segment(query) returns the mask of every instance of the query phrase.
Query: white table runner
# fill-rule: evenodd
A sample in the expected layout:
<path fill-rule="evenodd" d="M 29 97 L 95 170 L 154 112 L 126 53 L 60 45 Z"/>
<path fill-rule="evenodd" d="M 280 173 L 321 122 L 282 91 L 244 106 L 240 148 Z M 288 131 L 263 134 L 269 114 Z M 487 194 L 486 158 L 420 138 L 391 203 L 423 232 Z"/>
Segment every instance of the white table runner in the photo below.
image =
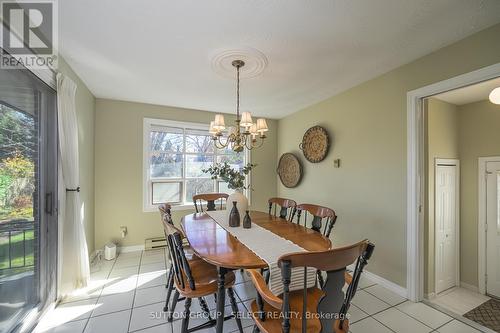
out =
<path fill-rule="evenodd" d="M 269 265 L 269 271 L 270 275 L 269 284 L 269 288 L 273 294 L 278 295 L 283 292 L 283 287 L 281 275 L 281 271 L 277 264 L 279 257 L 285 254 L 296 252 L 303 252 L 307 251 L 294 243 L 276 234 L 253 223 L 251 229 L 244 229 L 242 226 L 238 227 L 229 227 L 228 214 L 224 209 L 217 211 L 208 211 L 207 214 L 211 217 L 222 227 L 241 242 Z M 292 268 L 292 273 L 290 287 L 290 291 L 303 289 L 304 270 L 302 267 Z M 307 274 L 308 288 L 314 286 L 316 282 L 316 269 L 312 268 L 308 268 Z"/>

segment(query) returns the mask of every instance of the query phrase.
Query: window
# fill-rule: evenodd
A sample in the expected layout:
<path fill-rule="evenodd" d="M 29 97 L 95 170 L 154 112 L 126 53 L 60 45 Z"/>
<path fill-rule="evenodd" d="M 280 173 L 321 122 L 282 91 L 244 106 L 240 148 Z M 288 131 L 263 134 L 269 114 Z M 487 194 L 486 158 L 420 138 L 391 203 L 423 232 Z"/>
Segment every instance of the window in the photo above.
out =
<path fill-rule="evenodd" d="M 225 182 L 212 180 L 208 174 L 201 170 L 219 162 L 227 162 L 234 168 L 242 168 L 249 159 L 246 153 L 236 153 L 229 149 L 215 149 L 208 131 L 208 125 L 193 123 L 188 123 L 144 118 L 144 210 L 149 211 L 155 210 L 157 205 L 166 202 L 182 207 L 192 205 L 192 196 L 201 193 L 219 192 L 232 193 Z"/>

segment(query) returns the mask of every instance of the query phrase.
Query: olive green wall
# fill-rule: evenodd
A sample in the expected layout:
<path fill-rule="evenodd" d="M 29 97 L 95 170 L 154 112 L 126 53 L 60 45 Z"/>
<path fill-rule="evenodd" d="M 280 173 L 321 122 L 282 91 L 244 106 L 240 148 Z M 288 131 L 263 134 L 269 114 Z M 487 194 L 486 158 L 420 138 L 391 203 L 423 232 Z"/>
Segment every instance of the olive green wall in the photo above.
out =
<path fill-rule="evenodd" d="M 83 221 L 89 253 L 93 252 L 95 248 L 94 237 L 94 146 L 95 108 L 95 98 L 78 76 L 64 60 L 62 57 L 59 57 L 59 66 L 58 70 L 72 79 L 77 86 L 75 103 L 79 134 L 79 150 L 80 172 L 80 179 L 81 189 L 80 196 L 82 204 L 84 208 L 83 215 Z"/>
<path fill-rule="evenodd" d="M 123 246 L 143 245 L 146 238 L 163 236 L 158 212 L 143 212 L 143 118 L 153 118 L 202 123 L 208 123 L 216 115 L 210 112 L 129 102 L 97 99 L 96 104 L 95 167 L 95 240 L 96 248 L 101 248 L 106 243 L 112 240 Z M 252 209 L 266 210 L 268 197 L 275 196 L 277 185 L 275 157 L 277 156 L 277 121 L 268 120 L 269 132 L 264 146 L 252 152 L 251 160 L 258 165 L 252 173 L 251 179 L 254 190 L 251 195 Z M 173 215 L 175 222 L 191 211 L 175 211 Z M 129 235 L 123 240 L 120 236 L 120 226 L 127 226 Z M 234 117 L 227 115 L 226 124 L 230 123 Z"/>
<path fill-rule="evenodd" d="M 425 137 L 426 141 L 425 146 L 426 153 L 425 170 L 427 176 L 425 193 L 426 195 L 424 217 L 425 224 L 424 228 L 425 232 L 424 245 L 426 252 L 425 254 L 424 265 L 426 269 L 426 276 L 424 289 L 427 294 L 435 291 L 435 216 L 434 212 L 435 194 L 435 159 L 442 158 L 459 159 L 459 130 L 457 106 L 432 98 L 424 101 Z"/>
<path fill-rule="evenodd" d="M 278 194 L 298 201 L 326 205 L 335 209 L 340 216 L 332 236 L 336 245 L 352 242 L 367 237 L 376 244 L 375 252 L 367 270 L 402 286 L 406 286 L 406 166 L 407 92 L 421 87 L 500 62 L 500 44 L 498 40 L 500 24 L 478 33 L 330 98 L 284 118 L 278 121 L 278 156 L 286 152 L 295 152 L 304 162 L 304 178 L 297 188 L 289 189 L 278 184 Z M 332 136 L 332 145 L 328 156 L 322 163 L 314 164 L 304 161 L 298 147 L 304 132 L 313 125 L 324 125 Z M 341 159 L 341 168 L 335 169 L 332 162 L 336 157 Z"/>
<path fill-rule="evenodd" d="M 478 269 L 477 265 L 478 259 L 478 157 L 500 156 L 500 105 L 493 104 L 486 100 L 480 102 L 463 105 L 458 107 L 460 135 L 459 140 L 461 168 L 461 221 L 460 225 L 461 247 L 461 281 L 475 287 L 478 287 Z"/>

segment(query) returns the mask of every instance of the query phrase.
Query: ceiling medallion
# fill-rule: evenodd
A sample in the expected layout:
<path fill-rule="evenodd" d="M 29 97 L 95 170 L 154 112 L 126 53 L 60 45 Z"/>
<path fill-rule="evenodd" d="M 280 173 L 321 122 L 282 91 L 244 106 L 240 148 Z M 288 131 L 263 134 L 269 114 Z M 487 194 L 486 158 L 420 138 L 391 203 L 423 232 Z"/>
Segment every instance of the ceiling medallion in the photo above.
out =
<path fill-rule="evenodd" d="M 234 49 L 229 49 L 216 52 L 214 56 L 212 57 L 211 66 L 214 72 L 224 77 L 234 79 L 234 75 L 235 73 L 233 63 L 236 60 L 240 60 L 244 62 L 245 66 L 240 68 L 240 78 L 252 78 L 258 76 L 264 71 L 268 64 L 268 61 L 265 55 L 260 51 L 256 49 L 248 47 L 244 48 Z"/>

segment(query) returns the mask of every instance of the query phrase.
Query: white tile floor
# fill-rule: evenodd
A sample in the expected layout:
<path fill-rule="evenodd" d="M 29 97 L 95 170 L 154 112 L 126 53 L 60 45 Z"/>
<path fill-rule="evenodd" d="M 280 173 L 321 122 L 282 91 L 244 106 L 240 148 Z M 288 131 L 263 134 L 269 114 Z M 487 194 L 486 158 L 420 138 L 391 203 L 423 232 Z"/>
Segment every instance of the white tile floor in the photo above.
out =
<path fill-rule="evenodd" d="M 436 297 L 431 300 L 431 302 L 460 315 L 462 315 L 468 312 L 482 304 L 490 299 L 490 297 L 478 293 L 461 287 L 455 287 L 441 293 Z"/>
<path fill-rule="evenodd" d="M 172 323 L 168 323 L 162 311 L 166 294 L 166 265 L 163 251 L 145 251 L 120 254 L 116 261 L 102 262 L 92 268 L 91 285 L 84 290 L 72 296 L 44 318 L 35 330 L 35 333 L 51 332 L 68 333 L 114 333 L 129 332 L 152 333 L 179 332 L 181 321 L 177 317 Z M 390 291 L 364 278 L 360 281 L 360 289 L 354 299 L 350 311 L 351 333 L 374 333 L 398 332 L 411 333 L 435 332 L 474 333 L 479 331 L 423 303 L 412 303 Z M 241 313 L 247 313 L 251 301 L 256 295 L 255 290 L 244 274 L 237 272 L 237 283 L 234 288 Z M 238 329 L 234 320 L 225 321 L 224 332 L 233 332 Z M 252 319 L 243 319 L 244 332 L 251 332 L 253 324 Z M 195 299 L 190 310 L 197 311 L 201 308 Z M 214 309 L 215 305 L 212 296 L 207 299 L 210 309 Z M 176 306 L 176 312 L 182 313 L 183 301 Z M 202 323 L 204 319 L 190 321 L 190 326 Z M 215 332 L 213 327 L 199 332 Z M 230 307 L 226 305 L 226 311 L 230 313 Z"/>

